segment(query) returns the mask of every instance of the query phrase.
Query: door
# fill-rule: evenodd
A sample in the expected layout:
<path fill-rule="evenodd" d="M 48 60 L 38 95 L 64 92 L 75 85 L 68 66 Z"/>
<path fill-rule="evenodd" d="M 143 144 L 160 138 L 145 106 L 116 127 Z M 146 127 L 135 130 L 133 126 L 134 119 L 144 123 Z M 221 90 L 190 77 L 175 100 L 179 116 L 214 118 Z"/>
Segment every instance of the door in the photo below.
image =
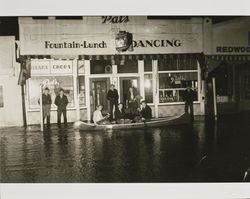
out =
<path fill-rule="evenodd" d="M 90 79 L 90 101 L 91 115 L 91 119 L 93 114 L 93 113 L 96 108 L 97 105 L 103 105 L 103 111 L 107 111 L 109 109 L 108 105 L 108 101 L 106 96 L 107 96 L 108 89 L 110 86 L 110 78 L 94 78 Z"/>
<path fill-rule="evenodd" d="M 140 95 L 140 91 L 139 88 L 140 88 L 139 81 L 139 77 L 120 77 L 120 102 L 124 104 L 126 104 L 127 96 L 129 89 L 131 86 L 135 88 L 138 94 Z"/>

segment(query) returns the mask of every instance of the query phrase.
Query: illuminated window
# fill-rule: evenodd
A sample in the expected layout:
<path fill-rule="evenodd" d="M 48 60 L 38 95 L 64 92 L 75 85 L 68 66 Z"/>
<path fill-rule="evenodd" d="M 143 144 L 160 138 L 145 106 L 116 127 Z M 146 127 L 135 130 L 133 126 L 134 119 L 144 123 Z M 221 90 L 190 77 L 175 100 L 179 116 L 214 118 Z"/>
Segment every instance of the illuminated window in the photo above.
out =
<path fill-rule="evenodd" d="M 195 101 L 199 100 L 198 99 L 198 72 L 181 72 L 177 73 L 160 73 L 159 76 L 159 102 L 162 103 L 179 102 L 183 102 L 183 95 L 185 90 L 188 85 L 196 92 L 196 97 Z"/>
<path fill-rule="evenodd" d="M 148 103 L 153 103 L 153 85 L 152 74 L 145 74 L 144 77 L 144 81 L 145 97 L 145 101 Z"/>

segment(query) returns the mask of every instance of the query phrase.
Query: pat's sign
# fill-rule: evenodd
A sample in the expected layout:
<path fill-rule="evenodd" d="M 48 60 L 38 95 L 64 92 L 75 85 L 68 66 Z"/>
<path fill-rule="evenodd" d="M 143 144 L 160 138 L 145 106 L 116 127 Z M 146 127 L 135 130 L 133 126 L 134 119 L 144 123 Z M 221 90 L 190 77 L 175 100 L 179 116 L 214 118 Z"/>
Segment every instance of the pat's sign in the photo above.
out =
<path fill-rule="evenodd" d="M 127 16 L 102 16 L 102 22 L 103 24 L 107 23 L 116 24 L 126 23 L 129 22 L 129 17 Z"/>

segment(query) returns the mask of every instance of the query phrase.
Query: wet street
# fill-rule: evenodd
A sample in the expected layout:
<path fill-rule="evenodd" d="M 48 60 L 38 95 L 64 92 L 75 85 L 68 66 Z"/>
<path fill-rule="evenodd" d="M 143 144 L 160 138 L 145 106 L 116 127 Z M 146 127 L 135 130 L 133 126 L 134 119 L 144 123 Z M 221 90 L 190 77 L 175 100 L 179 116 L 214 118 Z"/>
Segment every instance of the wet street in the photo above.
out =
<path fill-rule="evenodd" d="M 1 182 L 6 183 L 31 183 L 35 182 L 48 183 L 91 182 L 242 182 L 245 172 L 250 166 L 250 117 L 248 112 L 244 114 L 227 116 L 220 117 L 217 123 L 207 119 L 206 122 L 201 118 L 197 118 L 192 125 L 173 126 L 144 130 L 101 132 L 84 132 L 74 131 L 72 124 L 66 129 L 59 130 L 56 126 L 52 126 L 50 131 L 40 132 L 38 125 L 26 128 L 1 128 L 0 132 L 1 139 L 0 143 L 1 159 Z"/>

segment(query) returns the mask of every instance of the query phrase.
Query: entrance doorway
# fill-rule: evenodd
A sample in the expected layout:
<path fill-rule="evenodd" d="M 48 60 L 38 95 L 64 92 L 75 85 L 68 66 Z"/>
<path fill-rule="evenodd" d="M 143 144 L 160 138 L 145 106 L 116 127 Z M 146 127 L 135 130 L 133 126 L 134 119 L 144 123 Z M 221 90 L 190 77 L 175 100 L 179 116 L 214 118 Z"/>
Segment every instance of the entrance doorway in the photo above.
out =
<path fill-rule="evenodd" d="M 98 104 L 102 104 L 103 106 L 103 111 L 105 111 L 109 110 L 108 103 L 108 101 L 106 97 L 107 95 L 108 89 L 110 86 L 110 78 L 93 78 L 91 79 L 90 80 L 90 101 L 91 119 L 93 114 L 93 113 L 96 108 L 96 107 Z"/>
<path fill-rule="evenodd" d="M 120 77 L 120 102 L 124 104 L 125 106 L 126 102 L 127 98 L 128 100 L 128 93 L 129 89 L 131 86 L 135 88 L 137 92 L 137 94 L 141 94 L 140 93 L 139 87 L 140 89 L 139 81 L 139 77 Z"/>

